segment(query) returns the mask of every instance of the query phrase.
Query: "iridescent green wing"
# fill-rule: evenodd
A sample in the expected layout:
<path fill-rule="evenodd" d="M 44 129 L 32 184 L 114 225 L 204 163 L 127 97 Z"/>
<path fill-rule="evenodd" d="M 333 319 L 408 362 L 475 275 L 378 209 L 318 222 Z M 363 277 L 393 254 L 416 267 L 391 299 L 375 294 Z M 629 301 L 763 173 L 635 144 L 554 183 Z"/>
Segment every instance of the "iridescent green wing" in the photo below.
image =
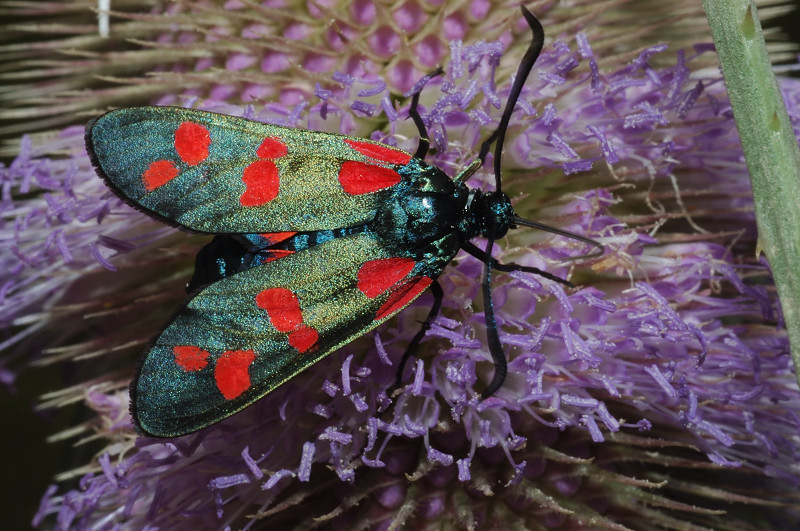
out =
<path fill-rule="evenodd" d="M 399 311 L 426 289 L 458 249 L 457 235 L 439 245 L 440 254 L 418 262 L 402 253 L 390 252 L 369 232 L 330 240 L 316 246 L 214 282 L 189 301 L 160 335 L 142 361 L 132 387 L 132 408 L 134 419 L 141 431 L 154 436 L 171 437 L 189 433 L 214 423 L 244 408 L 337 348 L 370 330 Z"/>
<path fill-rule="evenodd" d="M 87 126 L 86 139 L 87 149 L 98 172 L 118 195 L 135 206 L 173 225 L 179 224 L 197 231 L 219 233 L 258 233 L 292 231 L 314 231 L 359 225 L 371 219 L 377 206 L 402 178 L 397 170 L 411 161 L 411 155 L 395 148 L 360 138 L 282 127 L 219 114 L 173 107 L 136 107 L 114 110 L 96 119 Z"/>

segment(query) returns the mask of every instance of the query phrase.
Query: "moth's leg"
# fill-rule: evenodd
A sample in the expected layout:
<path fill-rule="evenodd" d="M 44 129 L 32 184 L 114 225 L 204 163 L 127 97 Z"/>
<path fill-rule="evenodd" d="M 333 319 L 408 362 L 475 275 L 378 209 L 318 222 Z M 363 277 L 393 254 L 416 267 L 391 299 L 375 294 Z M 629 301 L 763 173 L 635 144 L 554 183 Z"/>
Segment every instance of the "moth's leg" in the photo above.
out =
<path fill-rule="evenodd" d="M 574 288 L 575 286 L 569 281 L 535 267 L 519 265 L 520 264 L 503 264 L 496 261 L 486 252 L 480 249 L 473 244 L 467 242 L 461 247 L 466 251 L 473 256 L 480 260 L 485 264 L 491 263 L 491 268 L 496 270 L 505 272 L 520 271 L 534 274 L 569 287 Z"/>
<path fill-rule="evenodd" d="M 418 147 L 413 157 L 423 160 L 427 154 L 430 143 L 429 137 L 424 123 L 418 111 L 418 104 L 421 91 L 425 84 L 432 78 L 443 74 L 443 67 L 439 67 L 425 76 L 420 82 L 422 85 L 419 90 L 415 92 L 412 98 L 409 110 L 409 116 L 413 121 L 419 132 L 420 137 Z"/>
<path fill-rule="evenodd" d="M 407 362 L 411 355 L 413 355 L 421 341 L 439 313 L 444 295 L 442 288 L 438 281 L 434 280 L 430 286 L 434 299 L 433 305 L 426 319 L 423 323 L 421 328 L 414 337 L 409 344 L 399 363 L 397 374 L 394 387 L 399 388 L 401 384 L 402 375 Z"/>

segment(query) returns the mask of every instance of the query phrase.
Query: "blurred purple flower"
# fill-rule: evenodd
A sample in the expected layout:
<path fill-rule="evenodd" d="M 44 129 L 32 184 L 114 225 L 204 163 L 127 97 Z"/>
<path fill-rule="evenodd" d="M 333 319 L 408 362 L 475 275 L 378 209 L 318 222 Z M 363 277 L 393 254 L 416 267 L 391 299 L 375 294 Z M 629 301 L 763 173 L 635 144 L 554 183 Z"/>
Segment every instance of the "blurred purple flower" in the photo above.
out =
<path fill-rule="evenodd" d="M 596 238 L 608 248 L 604 257 L 576 264 L 562 259 L 588 252 L 582 244 L 525 230 L 514 231 L 496 248 L 496 257 L 570 277 L 581 288 L 572 292 L 529 274 L 496 275 L 494 297 L 501 339 L 509 359 L 509 377 L 495 396 L 481 402 L 479 392 L 492 375 L 478 292 L 482 263 L 465 254 L 443 273 L 444 307 L 395 395 L 390 396 L 399 358 L 431 305 L 429 294 L 374 333 L 358 339 L 238 415 L 198 433 L 170 441 L 136 438 L 129 424 L 125 373 L 103 376 L 52 396 L 53 404 L 82 398 L 98 415 L 80 429 L 108 440 L 107 450 L 85 468 L 77 489 L 50 488 L 33 524 L 55 517 L 57 528 L 168 528 L 179 524 L 218 528 L 330 525 L 345 527 L 536 525 L 547 527 L 679 527 L 687 521 L 713 528 L 771 527 L 799 521 L 791 491 L 800 481 L 795 463 L 800 449 L 797 385 L 767 265 L 751 261 L 755 232 L 748 178 L 719 72 L 697 68 L 713 53 L 705 44 L 674 52 L 661 45 L 646 48 L 623 67 L 600 66 L 586 35 L 578 33 L 573 44 L 549 40 L 512 118 L 503 164 L 505 190 L 514 197 L 518 214 Z M 0 321 L 9 331 L 2 346 L 8 361 L 44 349 L 38 363 L 103 356 L 111 371 L 126 366 L 179 303 L 198 243 L 127 208 L 102 188 L 82 149 L 82 128 L 68 128 L 45 149 L 71 153 L 66 159 L 43 155 L 27 139 L 15 161 L 3 171 Z M 510 85 L 495 82 L 496 68 L 519 61 L 498 42 L 463 41 L 451 34 L 449 52 L 424 38 L 411 47 L 389 28 L 372 32 L 366 59 L 329 74 L 331 58 L 306 56 L 302 65 L 315 81 L 315 95 L 248 84 L 253 100 L 275 99 L 279 102 L 241 107 L 243 92 L 221 79 L 211 91 L 188 89 L 198 100 L 163 96 L 159 103 L 180 103 L 283 125 L 358 134 L 414 151 L 417 132 L 391 94 L 412 89 L 420 74 L 407 59 L 409 52 L 424 69 L 444 62 L 447 73 L 424 88 L 421 100 L 435 150 L 428 161 L 453 175 L 472 159 L 485 135 L 493 130 Z M 272 51 L 259 58 L 230 53 L 223 74 L 259 63 L 263 71 L 280 70 L 287 57 Z M 370 3 L 354 2 L 353 25 L 381 25 Z M 393 19 L 405 32 L 424 23 L 411 2 Z M 800 83 L 783 84 L 792 119 L 800 125 Z M 329 45 L 351 46 L 344 23 L 336 27 Z M 469 184 L 486 189 L 494 182 L 487 166 Z M 298 21 L 288 39 L 303 39 L 312 27 Z M 369 70 L 383 58 L 391 61 L 381 76 Z M 485 3 L 474 2 L 469 16 L 478 18 Z M 459 33 L 449 17 L 444 32 Z"/>

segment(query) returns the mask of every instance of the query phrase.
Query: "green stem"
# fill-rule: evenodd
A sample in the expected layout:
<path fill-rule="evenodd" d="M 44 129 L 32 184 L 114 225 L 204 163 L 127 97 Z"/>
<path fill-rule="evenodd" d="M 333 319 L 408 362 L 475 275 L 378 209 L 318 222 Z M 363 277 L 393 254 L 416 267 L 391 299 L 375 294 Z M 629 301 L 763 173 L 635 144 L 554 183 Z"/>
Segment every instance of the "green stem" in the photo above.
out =
<path fill-rule="evenodd" d="M 759 238 L 756 253 L 765 252 L 771 266 L 787 329 L 796 373 L 800 376 L 800 151 L 768 57 L 755 3 L 750 0 L 704 0 L 703 4 L 718 54 L 751 180 Z"/>

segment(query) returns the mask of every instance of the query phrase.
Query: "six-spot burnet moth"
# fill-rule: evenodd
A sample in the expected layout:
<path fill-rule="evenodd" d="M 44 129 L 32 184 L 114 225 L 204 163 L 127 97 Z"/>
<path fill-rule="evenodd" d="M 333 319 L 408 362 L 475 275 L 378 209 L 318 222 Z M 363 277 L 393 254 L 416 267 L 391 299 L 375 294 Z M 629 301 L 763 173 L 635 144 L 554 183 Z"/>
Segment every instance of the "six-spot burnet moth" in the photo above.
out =
<path fill-rule="evenodd" d="M 424 161 L 430 142 L 417 108 L 419 91 L 413 96 L 409 112 L 421 135 L 415 155 L 371 140 L 276 126 L 224 115 L 172 107 L 119 108 L 91 121 L 86 128 L 86 147 L 98 173 L 118 196 L 153 217 L 188 230 L 218 235 L 198 255 L 195 274 L 189 284 L 190 298 L 144 354 L 131 387 L 131 412 L 139 431 L 157 437 L 177 437 L 216 423 L 253 403 L 326 355 L 387 320 L 431 287 L 435 304 L 399 365 L 398 384 L 403 366 L 439 312 L 443 293 L 436 279 L 461 248 L 485 262 L 482 286 L 489 346 L 496 369 L 482 396 L 489 396 L 501 386 L 506 374 L 506 362 L 494 318 L 490 286 L 492 270 L 530 272 L 569 286 L 568 282 L 536 268 L 496 263 L 490 254 L 494 241 L 518 225 L 543 229 L 600 247 L 594 240 L 516 217 L 508 196 L 501 191 L 500 159 L 506 128 L 524 83 L 542 47 L 544 36 L 540 22 L 522 7 L 534 37 L 522 61 L 497 130 L 483 143 L 478 157 L 454 179 Z M 492 143 L 496 143 L 494 162 L 496 191 L 487 193 L 468 188 L 463 182 L 482 165 Z M 477 236 L 487 238 L 484 251 L 468 241 Z"/>

